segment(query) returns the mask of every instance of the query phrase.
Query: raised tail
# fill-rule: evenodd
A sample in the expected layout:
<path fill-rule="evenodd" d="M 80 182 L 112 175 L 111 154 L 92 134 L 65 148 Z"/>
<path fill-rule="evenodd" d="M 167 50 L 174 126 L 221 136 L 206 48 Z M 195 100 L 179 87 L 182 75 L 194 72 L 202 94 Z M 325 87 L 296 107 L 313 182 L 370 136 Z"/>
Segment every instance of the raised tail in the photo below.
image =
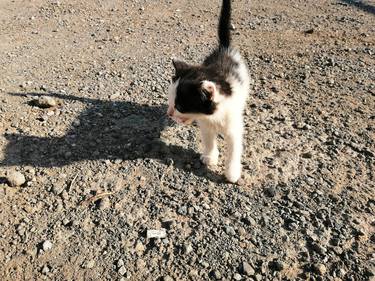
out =
<path fill-rule="evenodd" d="M 231 7 L 231 0 L 223 0 L 219 22 L 218 32 L 219 38 L 219 43 L 220 47 L 225 48 L 229 48 L 231 39 L 230 32 L 230 27 Z"/>

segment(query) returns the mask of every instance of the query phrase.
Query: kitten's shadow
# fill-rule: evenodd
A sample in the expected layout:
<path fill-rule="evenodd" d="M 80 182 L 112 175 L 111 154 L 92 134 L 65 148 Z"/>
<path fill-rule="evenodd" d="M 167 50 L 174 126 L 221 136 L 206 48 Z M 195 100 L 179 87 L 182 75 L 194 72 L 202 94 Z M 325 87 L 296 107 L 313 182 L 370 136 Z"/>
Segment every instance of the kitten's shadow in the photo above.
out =
<path fill-rule="evenodd" d="M 169 122 L 165 115 L 166 110 L 165 106 L 150 106 L 127 102 L 116 102 L 50 93 L 46 94 L 42 93 L 9 93 L 13 95 L 22 96 L 26 95 L 41 96 L 49 96 L 72 101 L 79 101 L 88 104 L 88 108 L 75 120 L 65 135 L 61 137 L 39 137 L 20 134 L 6 134 L 5 136 L 8 141 L 5 151 L 5 156 L 0 166 L 27 165 L 42 167 L 57 167 L 84 160 L 113 159 L 129 160 L 150 158 L 160 159 L 164 164 L 168 158 L 172 159 L 176 168 L 181 169 L 186 169 L 187 163 L 199 161 L 199 155 L 195 151 L 175 145 L 169 145 L 163 142 L 160 138 L 161 131 L 167 126 Z M 214 172 L 209 170 L 202 165 L 192 165 L 189 171 L 199 176 L 203 176 L 218 183 L 224 179 Z"/>

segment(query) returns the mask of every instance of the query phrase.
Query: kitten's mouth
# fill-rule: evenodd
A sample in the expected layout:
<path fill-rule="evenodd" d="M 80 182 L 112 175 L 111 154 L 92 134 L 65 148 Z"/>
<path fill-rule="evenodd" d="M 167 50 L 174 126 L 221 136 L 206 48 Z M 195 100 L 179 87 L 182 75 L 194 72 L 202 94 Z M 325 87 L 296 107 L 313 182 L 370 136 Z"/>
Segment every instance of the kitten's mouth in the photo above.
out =
<path fill-rule="evenodd" d="M 192 122 L 192 120 L 188 118 L 178 117 L 173 116 L 172 119 L 176 122 L 181 124 L 185 124 L 185 125 L 193 123 Z"/>

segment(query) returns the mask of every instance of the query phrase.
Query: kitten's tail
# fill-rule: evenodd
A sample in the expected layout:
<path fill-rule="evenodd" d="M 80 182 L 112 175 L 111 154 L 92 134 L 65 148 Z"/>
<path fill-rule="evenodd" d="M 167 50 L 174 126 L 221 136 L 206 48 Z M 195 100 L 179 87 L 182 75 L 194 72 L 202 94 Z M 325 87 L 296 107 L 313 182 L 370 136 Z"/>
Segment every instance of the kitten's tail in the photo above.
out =
<path fill-rule="evenodd" d="M 218 30 L 219 40 L 220 47 L 222 47 L 226 49 L 229 48 L 231 39 L 230 32 L 230 27 L 231 7 L 231 0 L 223 0 L 219 22 L 219 26 Z"/>

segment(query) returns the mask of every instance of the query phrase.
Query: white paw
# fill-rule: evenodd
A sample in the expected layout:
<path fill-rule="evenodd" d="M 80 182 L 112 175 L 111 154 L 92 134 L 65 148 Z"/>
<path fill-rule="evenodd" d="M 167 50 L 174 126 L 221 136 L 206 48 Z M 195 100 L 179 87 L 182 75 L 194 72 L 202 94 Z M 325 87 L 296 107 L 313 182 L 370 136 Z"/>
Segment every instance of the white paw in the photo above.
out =
<path fill-rule="evenodd" d="M 226 171 L 225 175 L 227 180 L 231 183 L 235 183 L 240 179 L 241 175 L 241 165 L 230 165 Z"/>
<path fill-rule="evenodd" d="M 209 154 L 203 155 L 202 154 L 200 158 L 203 163 L 208 166 L 216 166 L 218 162 L 218 158 L 219 154 L 218 151 L 216 151 L 214 152 Z"/>

